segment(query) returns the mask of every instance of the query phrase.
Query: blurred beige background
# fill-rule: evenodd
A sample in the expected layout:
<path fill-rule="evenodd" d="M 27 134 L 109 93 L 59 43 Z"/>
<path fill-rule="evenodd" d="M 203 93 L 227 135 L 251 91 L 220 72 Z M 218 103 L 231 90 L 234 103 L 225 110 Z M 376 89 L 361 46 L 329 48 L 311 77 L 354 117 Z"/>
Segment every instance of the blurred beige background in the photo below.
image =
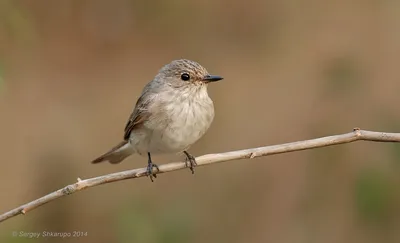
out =
<path fill-rule="evenodd" d="M 175 59 L 184 58 L 196 60 L 213 73 L 224 77 L 224 81 L 208 86 L 215 104 L 216 116 L 210 131 L 189 151 L 197 155 L 275 144 L 349 132 L 355 126 L 370 130 L 399 132 L 400 48 L 400 2 L 396 1 L 293 0 L 247 1 L 140 1 L 118 0 L 53 1 L 49 0 L 23 1 L 0 0 L 0 147 L 1 153 L 0 186 L 0 211 L 4 212 L 74 182 L 77 177 L 87 178 L 146 165 L 146 158 L 134 155 L 119 165 L 104 164 L 93 166 L 90 161 L 120 141 L 126 121 L 143 87 L 163 65 Z M 366 142 L 357 143 L 248 160 L 237 161 L 198 168 L 193 177 L 188 170 L 160 175 L 154 184 L 147 178 L 114 183 L 94 188 L 60 199 L 21 216 L 6 221 L 0 225 L 0 242 L 22 243 L 49 242 L 175 242 L 244 242 L 313 243 L 400 242 L 400 145 Z M 87 236 L 66 239 L 13 237 L 13 232 L 87 232 Z M 160 163 L 183 159 L 176 156 L 159 156 L 154 159 Z"/>

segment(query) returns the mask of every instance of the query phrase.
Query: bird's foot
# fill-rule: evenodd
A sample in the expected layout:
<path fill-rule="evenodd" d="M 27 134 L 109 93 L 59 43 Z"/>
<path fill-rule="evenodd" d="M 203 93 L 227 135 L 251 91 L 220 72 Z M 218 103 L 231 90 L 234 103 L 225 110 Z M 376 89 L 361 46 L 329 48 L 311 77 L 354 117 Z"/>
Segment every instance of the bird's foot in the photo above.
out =
<path fill-rule="evenodd" d="M 153 183 L 153 177 L 156 178 L 157 178 L 156 173 L 153 172 L 153 168 L 154 166 L 157 170 L 158 173 L 160 171 L 158 165 L 154 164 L 152 161 L 150 152 L 148 152 L 148 164 L 146 172 L 148 177 L 150 177 L 150 178 Z"/>
<path fill-rule="evenodd" d="M 159 169 L 158 165 L 155 164 L 150 161 L 148 164 L 146 172 L 147 172 L 147 176 L 150 177 L 150 178 L 153 183 L 153 180 L 154 182 L 153 177 L 156 178 L 157 178 L 157 176 L 153 171 L 154 166 L 157 170 L 158 173 Z"/>
<path fill-rule="evenodd" d="M 194 167 L 198 166 L 197 165 L 195 157 L 190 154 L 186 151 L 184 151 L 185 154 L 187 158 L 186 159 L 186 167 L 189 167 L 192 173 L 193 175 L 194 173 Z"/>

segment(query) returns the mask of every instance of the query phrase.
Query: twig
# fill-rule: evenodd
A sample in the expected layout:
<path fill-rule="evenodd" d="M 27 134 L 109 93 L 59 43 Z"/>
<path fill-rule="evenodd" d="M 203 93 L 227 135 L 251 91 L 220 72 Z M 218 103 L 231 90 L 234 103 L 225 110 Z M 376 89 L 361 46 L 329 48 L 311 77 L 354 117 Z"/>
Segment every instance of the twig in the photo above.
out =
<path fill-rule="evenodd" d="M 400 142 L 400 133 L 390 133 L 367 131 L 356 128 L 352 132 L 344 134 L 302 141 L 262 147 L 228 152 L 216 154 L 210 154 L 201 156 L 196 158 L 197 165 L 200 166 L 233 160 L 246 159 L 250 159 L 263 156 L 291 152 L 334 145 L 348 143 L 361 140 L 380 142 Z M 67 186 L 12 210 L 0 215 L 0 222 L 4 221 L 19 214 L 24 214 L 38 207 L 56 199 L 76 192 L 88 188 L 103 184 L 146 176 L 146 168 L 138 168 L 140 169 L 129 170 L 105 175 L 83 180 L 78 178 L 76 183 Z M 160 170 L 155 173 L 164 173 L 178 170 L 186 168 L 186 162 L 175 162 L 158 166 Z"/>

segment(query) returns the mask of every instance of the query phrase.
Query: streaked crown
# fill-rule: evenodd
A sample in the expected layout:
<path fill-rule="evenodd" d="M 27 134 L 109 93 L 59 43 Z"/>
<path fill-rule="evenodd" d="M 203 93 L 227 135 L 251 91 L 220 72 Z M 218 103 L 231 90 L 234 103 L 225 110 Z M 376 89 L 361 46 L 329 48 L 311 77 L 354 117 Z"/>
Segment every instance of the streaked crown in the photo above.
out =
<path fill-rule="evenodd" d="M 176 80 L 183 81 L 189 83 L 206 83 L 220 80 L 223 78 L 218 76 L 210 75 L 206 69 L 197 62 L 185 59 L 178 59 L 180 60 L 175 60 L 161 68 L 157 76 L 164 78 L 175 78 Z"/>

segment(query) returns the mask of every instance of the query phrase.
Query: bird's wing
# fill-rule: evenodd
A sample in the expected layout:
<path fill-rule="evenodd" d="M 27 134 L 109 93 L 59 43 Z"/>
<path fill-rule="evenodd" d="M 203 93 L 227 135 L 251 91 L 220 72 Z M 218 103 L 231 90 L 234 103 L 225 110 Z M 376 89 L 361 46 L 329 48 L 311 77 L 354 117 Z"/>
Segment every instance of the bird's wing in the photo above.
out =
<path fill-rule="evenodd" d="M 125 127 L 125 130 L 124 139 L 127 140 L 129 139 L 131 132 L 141 126 L 145 121 L 149 119 L 150 115 L 150 113 L 148 109 L 149 107 L 148 106 L 151 100 L 148 93 L 146 92 L 141 95 L 141 96 L 138 100 L 132 113 Z"/>

